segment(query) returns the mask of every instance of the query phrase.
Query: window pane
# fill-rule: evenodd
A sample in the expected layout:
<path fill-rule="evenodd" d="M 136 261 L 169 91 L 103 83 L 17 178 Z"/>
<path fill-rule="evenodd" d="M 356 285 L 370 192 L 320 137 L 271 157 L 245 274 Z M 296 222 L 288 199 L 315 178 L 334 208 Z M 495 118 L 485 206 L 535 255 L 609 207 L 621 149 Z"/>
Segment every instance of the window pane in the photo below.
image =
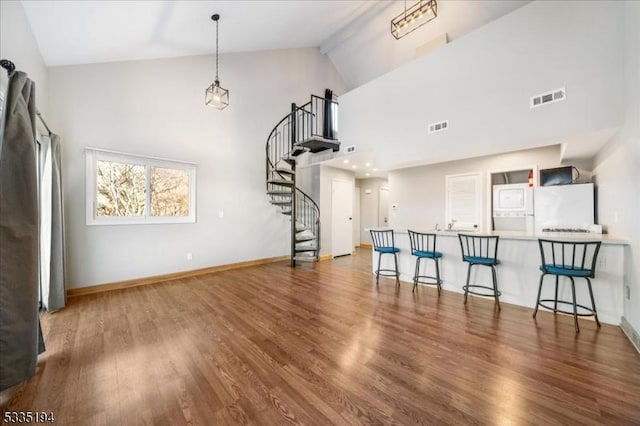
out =
<path fill-rule="evenodd" d="M 96 212 L 97 216 L 143 216 L 145 208 L 145 166 L 141 165 L 122 163 L 107 161 L 97 161 L 97 183 Z"/>
<path fill-rule="evenodd" d="M 171 216 L 184 217 L 189 216 L 189 174 L 186 170 L 152 167 L 151 172 L 151 216 Z"/>

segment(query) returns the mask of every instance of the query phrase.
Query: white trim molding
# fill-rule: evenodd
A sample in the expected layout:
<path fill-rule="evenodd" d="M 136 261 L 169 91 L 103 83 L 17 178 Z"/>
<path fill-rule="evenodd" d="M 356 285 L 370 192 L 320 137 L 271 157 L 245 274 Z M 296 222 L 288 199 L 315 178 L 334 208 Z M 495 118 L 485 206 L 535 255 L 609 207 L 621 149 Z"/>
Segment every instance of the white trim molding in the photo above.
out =
<path fill-rule="evenodd" d="M 624 333 L 628 338 L 637 351 L 640 353 L 640 335 L 633 327 L 627 319 L 622 315 L 620 326 Z"/>
<path fill-rule="evenodd" d="M 117 225 L 195 223 L 196 219 L 196 164 L 187 162 L 171 160 L 92 148 L 87 147 L 85 151 L 86 161 L 86 198 L 85 202 L 86 210 L 86 225 Z M 107 161 L 144 166 L 145 172 L 145 194 L 146 198 L 144 212 L 138 216 L 97 216 L 97 165 L 98 161 Z M 189 214 L 185 216 L 155 216 L 150 213 L 151 197 L 150 183 L 151 179 L 151 171 L 153 167 L 185 171 L 189 178 Z"/>

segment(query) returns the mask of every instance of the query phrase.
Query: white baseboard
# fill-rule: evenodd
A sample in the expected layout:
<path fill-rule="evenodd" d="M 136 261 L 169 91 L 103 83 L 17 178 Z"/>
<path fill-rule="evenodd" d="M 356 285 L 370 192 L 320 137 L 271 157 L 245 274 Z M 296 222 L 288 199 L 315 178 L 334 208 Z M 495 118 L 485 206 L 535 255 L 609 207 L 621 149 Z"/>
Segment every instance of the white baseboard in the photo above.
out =
<path fill-rule="evenodd" d="M 623 316 L 621 320 L 621 324 L 620 326 L 624 333 L 629 339 L 637 351 L 640 352 L 640 335 L 632 326 L 627 319 Z"/>

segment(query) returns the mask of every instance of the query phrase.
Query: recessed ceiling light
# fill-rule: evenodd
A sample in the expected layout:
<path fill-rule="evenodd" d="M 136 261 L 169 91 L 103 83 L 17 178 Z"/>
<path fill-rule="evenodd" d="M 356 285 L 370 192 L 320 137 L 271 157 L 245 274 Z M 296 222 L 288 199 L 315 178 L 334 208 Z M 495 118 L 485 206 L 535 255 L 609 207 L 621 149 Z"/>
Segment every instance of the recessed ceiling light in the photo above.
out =
<path fill-rule="evenodd" d="M 376 172 L 379 170 L 376 168 L 374 168 L 373 171 Z"/>
<path fill-rule="evenodd" d="M 369 177 L 370 175 L 370 173 L 366 173 L 366 176 Z"/>
<path fill-rule="evenodd" d="M 368 162 L 364 165 L 366 165 L 366 167 L 370 167 L 371 165 L 372 164 Z"/>
<path fill-rule="evenodd" d="M 348 158 L 347 160 L 346 158 L 343 162 L 344 164 L 348 164 L 349 162 Z"/>
<path fill-rule="evenodd" d="M 352 165 L 352 169 L 357 169 L 357 165 L 353 164 L 355 165 Z"/>

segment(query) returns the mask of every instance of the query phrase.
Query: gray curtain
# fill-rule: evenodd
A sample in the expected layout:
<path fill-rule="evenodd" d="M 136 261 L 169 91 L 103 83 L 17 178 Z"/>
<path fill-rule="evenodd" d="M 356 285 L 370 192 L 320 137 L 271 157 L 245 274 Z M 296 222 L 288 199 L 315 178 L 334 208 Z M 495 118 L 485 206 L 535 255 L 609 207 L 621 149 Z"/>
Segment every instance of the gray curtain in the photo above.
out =
<path fill-rule="evenodd" d="M 64 227 L 61 167 L 61 154 L 60 139 L 58 135 L 54 134 L 50 134 L 50 148 L 52 175 L 51 184 L 51 240 L 50 263 L 50 274 L 48 298 L 45 302 L 48 311 L 51 312 L 64 308 L 66 305 L 64 241 Z"/>
<path fill-rule="evenodd" d="M 0 132 L 0 331 L 0 392 L 29 378 L 35 374 L 37 355 L 45 349 L 39 324 L 38 309 L 38 294 L 39 272 L 38 247 L 39 243 L 38 218 L 37 172 L 35 142 L 35 85 L 24 72 L 15 72 L 10 76 Z"/>

